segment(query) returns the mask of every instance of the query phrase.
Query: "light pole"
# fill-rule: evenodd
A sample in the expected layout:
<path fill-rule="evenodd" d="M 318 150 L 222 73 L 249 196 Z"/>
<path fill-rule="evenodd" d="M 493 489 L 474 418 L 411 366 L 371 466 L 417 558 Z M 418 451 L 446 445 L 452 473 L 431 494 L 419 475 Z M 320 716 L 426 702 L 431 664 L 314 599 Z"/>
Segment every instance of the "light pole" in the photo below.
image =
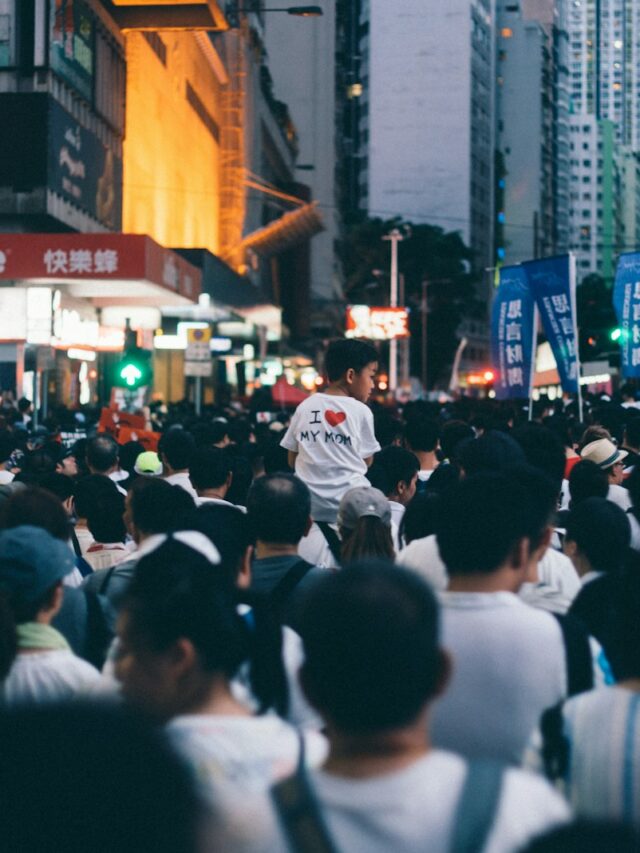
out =
<path fill-rule="evenodd" d="M 398 306 L 398 243 L 405 239 L 405 235 L 396 227 L 388 234 L 383 236 L 383 240 L 391 242 L 390 290 L 390 306 L 394 308 Z M 394 396 L 397 388 L 397 368 L 398 346 L 397 339 L 390 339 L 389 360 L 389 389 Z"/>
<path fill-rule="evenodd" d="M 303 17 L 318 17 L 323 16 L 323 11 L 321 7 L 316 5 L 296 6 L 268 8 L 260 8 L 258 3 L 249 3 L 245 6 L 240 6 L 238 0 L 232 0 L 226 4 L 225 15 L 231 28 L 239 28 L 240 14 L 247 14 L 254 13 L 259 14 L 275 12 L 285 13 L 292 16 Z"/>

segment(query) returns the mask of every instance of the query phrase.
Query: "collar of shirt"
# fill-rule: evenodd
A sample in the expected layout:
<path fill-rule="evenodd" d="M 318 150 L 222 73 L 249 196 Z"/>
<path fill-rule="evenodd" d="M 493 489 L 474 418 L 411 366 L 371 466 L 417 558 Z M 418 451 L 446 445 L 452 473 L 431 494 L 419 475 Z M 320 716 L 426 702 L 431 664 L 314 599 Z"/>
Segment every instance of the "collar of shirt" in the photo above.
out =
<path fill-rule="evenodd" d="M 444 591 L 439 594 L 440 599 L 443 606 L 459 609 L 487 609 L 499 607 L 527 607 L 513 592 L 500 590 L 495 592 L 468 592 Z"/>

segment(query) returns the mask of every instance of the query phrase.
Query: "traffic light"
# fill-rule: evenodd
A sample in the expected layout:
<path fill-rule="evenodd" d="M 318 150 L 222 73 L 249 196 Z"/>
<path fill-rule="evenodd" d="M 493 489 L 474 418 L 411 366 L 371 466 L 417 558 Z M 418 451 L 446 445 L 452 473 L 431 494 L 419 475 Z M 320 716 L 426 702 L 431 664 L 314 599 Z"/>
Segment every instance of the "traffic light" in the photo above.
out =
<path fill-rule="evenodd" d="M 151 352 L 138 347 L 132 347 L 125 350 L 122 359 L 115 365 L 115 385 L 131 390 L 135 390 L 143 386 L 151 384 L 152 372 L 150 360 L 151 356 Z"/>
<path fill-rule="evenodd" d="M 609 332 L 609 337 L 612 342 L 616 342 L 620 340 L 622 336 L 622 328 L 616 327 Z"/>

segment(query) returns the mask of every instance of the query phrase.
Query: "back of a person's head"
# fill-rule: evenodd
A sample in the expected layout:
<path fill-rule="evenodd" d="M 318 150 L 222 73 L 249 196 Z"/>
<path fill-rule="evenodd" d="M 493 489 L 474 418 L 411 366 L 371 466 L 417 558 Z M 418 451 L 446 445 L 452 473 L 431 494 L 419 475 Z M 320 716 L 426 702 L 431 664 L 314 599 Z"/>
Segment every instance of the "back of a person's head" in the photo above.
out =
<path fill-rule="evenodd" d="M 194 451 L 191 457 L 189 467 L 189 475 L 195 490 L 202 490 L 221 487 L 225 484 L 232 470 L 232 459 L 228 452 L 220 448 L 210 447 L 200 447 Z"/>
<path fill-rule="evenodd" d="M 66 501 L 73 496 L 74 488 L 74 480 L 70 477 L 58 472 L 54 472 L 43 477 L 40 483 L 40 487 L 53 494 L 62 502 Z"/>
<path fill-rule="evenodd" d="M 394 560 L 395 553 L 390 525 L 378 517 L 366 515 L 359 518 L 352 529 L 341 528 L 342 541 L 341 546 L 341 563 L 345 566 L 361 560 L 373 559 Z"/>
<path fill-rule="evenodd" d="M 217 548 L 221 558 L 220 571 L 224 573 L 232 585 L 236 583 L 240 567 L 240 562 L 251 542 L 249 523 L 246 513 L 235 507 L 212 503 L 206 503 L 196 509 L 193 517 L 192 528 L 201 532 L 209 538 Z"/>
<path fill-rule="evenodd" d="M 631 447 L 636 448 L 640 448 L 640 415 L 632 418 L 626 423 L 625 434 L 625 439 L 627 444 Z"/>
<path fill-rule="evenodd" d="M 87 518 L 94 508 L 103 498 L 107 499 L 119 493 L 116 485 L 111 479 L 101 474 L 91 474 L 80 479 L 75 483 L 73 492 L 75 512 L 78 518 Z"/>
<path fill-rule="evenodd" d="M 617 572 L 622 568 L 631 537 L 630 524 L 625 512 L 616 504 L 601 497 L 590 497 L 572 507 L 566 522 L 566 540 L 575 543 L 588 560 L 593 570 L 603 572 Z"/>
<path fill-rule="evenodd" d="M 465 478 L 442 494 L 436 532 L 439 552 L 450 574 L 489 574 L 502 567 L 522 539 L 529 539 L 531 549 L 537 547 L 553 508 L 555 494 L 554 485 L 541 473 L 533 469 L 521 467 L 509 473 L 485 471 Z"/>
<path fill-rule="evenodd" d="M 427 491 L 416 494 L 407 506 L 400 527 L 400 535 L 405 544 L 435 534 L 437 527 L 437 516 L 439 505 L 439 494 L 435 491 Z"/>
<path fill-rule="evenodd" d="M 55 538 L 65 542 L 70 538 L 70 523 L 68 515 L 58 498 L 50 492 L 40 487 L 31 486 L 13 493 L 9 499 L 5 501 L 0 510 L 0 529 L 9 529 L 27 525 L 43 528 Z"/>
<path fill-rule="evenodd" d="M 377 362 L 379 358 L 377 351 L 372 345 L 364 341 L 352 339 L 339 339 L 331 342 L 325 356 L 325 371 L 330 382 L 338 381 L 350 369 L 359 372 L 369 364 Z"/>
<path fill-rule="evenodd" d="M 405 429 L 405 438 L 410 450 L 414 451 L 429 452 L 434 452 L 438 444 L 440 433 L 440 428 L 438 422 L 432 419 L 420 416 L 413 418 L 407 422 Z"/>
<path fill-rule="evenodd" d="M 512 436 L 524 452 L 527 464 L 542 470 L 556 483 L 559 492 L 561 487 L 566 464 L 566 457 L 563 444 L 559 437 L 550 429 L 537 423 L 527 423 L 518 427 L 513 431 Z"/>
<path fill-rule="evenodd" d="M 140 454 L 145 452 L 146 448 L 140 441 L 130 441 L 120 446 L 119 453 L 120 467 L 131 475 L 133 473 L 135 464 L 137 459 Z"/>
<path fill-rule="evenodd" d="M 284 473 L 272 473 L 256 479 L 249 490 L 247 508 L 251 531 L 255 540 L 272 543 L 296 545 L 306 532 L 311 510 L 310 494 L 306 485 L 296 475 Z"/>
<path fill-rule="evenodd" d="M 173 427 L 161 436 L 158 448 L 158 452 L 166 457 L 168 463 L 173 470 L 183 470 L 188 469 L 191 462 L 191 458 L 195 450 L 195 441 L 192 435 L 184 429 Z"/>
<path fill-rule="evenodd" d="M 468 423 L 460 420 L 455 420 L 445 423 L 441 431 L 440 440 L 441 449 L 445 459 L 456 461 L 458 448 L 461 442 L 474 437 L 474 431 Z"/>
<path fill-rule="evenodd" d="M 374 430 L 375 436 L 381 447 L 384 448 L 401 443 L 404 435 L 404 424 L 394 415 L 386 411 L 378 411 L 374 416 Z"/>
<path fill-rule="evenodd" d="M 621 823 L 580 819 L 572 823 L 555 828 L 534 839 L 527 847 L 522 849 L 522 853 L 637 853 L 640 848 L 640 832 L 633 826 Z"/>
<path fill-rule="evenodd" d="M 67 705 L 25 706 L 0 714 L 0 798 L 3 804 L 2 845 L 7 850 L 35 853 L 59 849 L 74 853 L 138 853 L 142 850 L 169 851 L 173 853 L 197 853 L 202 835 L 200 807 L 192 776 L 170 747 L 161 731 L 109 705 L 91 705 L 76 702 Z"/>
<path fill-rule="evenodd" d="M 44 477 L 56 471 L 56 462 L 50 451 L 46 448 L 42 447 L 37 449 L 26 452 L 22 464 L 21 472 L 20 476 L 31 482 L 39 485 Z"/>
<path fill-rule="evenodd" d="M 389 446 L 376 453 L 372 464 L 369 468 L 366 475 L 370 483 L 388 497 L 395 493 L 399 482 L 409 484 L 419 469 L 419 462 L 414 453 L 397 446 Z"/>
<path fill-rule="evenodd" d="M 499 472 L 508 471 L 526 462 L 524 451 L 516 441 L 505 433 L 491 430 L 476 438 L 467 440 L 457 448 L 457 455 L 460 466 L 467 476 L 486 471 L 492 471 Z"/>
<path fill-rule="evenodd" d="M 592 442 L 602 438 L 612 439 L 611 432 L 601 425 L 592 425 L 587 428 L 582 435 L 578 444 L 577 449 L 579 453 L 582 453 L 583 448 Z"/>
<path fill-rule="evenodd" d="M 104 434 L 100 434 L 88 440 L 86 447 L 86 458 L 87 464 L 95 473 L 105 473 L 118 464 L 118 446 L 115 440 L 111 436 Z"/>
<path fill-rule="evenodd" d="M 101 495 L 92 507 L 87 516 L 87 526 L 95 541 L 99 543 L 108 543 L 123 542 L 126 536 L 126 529 L 123 518 L 125 506 L 125 500 L 121 493 L 116 490 L 115 493 Z"/>
<path fill-rule="evenodd" d="M 134 482 L 130 491 L 129 503 L 132 520 L 136 528 L 146 534 L 167 533 L 182 528 L 190 518 L 195 508 L 195 503 L 189 493 L 179 485 L 173 486 L 164 480 L 156 478 L 141 477 Z"/>
<path fill-rule="evenodd" d="M 442 667 L 439 645 L 438 607 L 431 589 L 418 576 L 388 562 L 371 561 L 357 564 L 323 579 L 311 590 L 305 600 L 303 618 L 303 639 L 305 659 L 301 672 L 303 686 L 310 700 L 331 726 L 351 734 L 385 732 L 413 723 L 437 691 Z"/>
<path fill-rule="evenodd" d="M 581 460 L 574 465 L 569 475 L 569 489 L 572 507 L 591 497 L 606 498 L 609 490 L 608 473 L 591 460 Z"/>

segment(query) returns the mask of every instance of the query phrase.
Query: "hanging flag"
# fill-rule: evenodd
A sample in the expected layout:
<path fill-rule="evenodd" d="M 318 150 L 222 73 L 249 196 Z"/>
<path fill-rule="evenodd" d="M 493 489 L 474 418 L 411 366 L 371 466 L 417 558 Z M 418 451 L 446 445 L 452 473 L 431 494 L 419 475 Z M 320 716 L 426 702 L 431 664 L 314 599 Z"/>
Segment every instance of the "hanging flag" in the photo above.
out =
<path fill-rule="evenodd" d="M 562 256 L 526 262 L 522 265 L 528 277 L 531 290 L 541 316 L 545 333 L 550 345 L 555 359 L 563 390 L 567 393 L 579 394 L 579 360 L 576 315 L 575 282 L 575 259 L 571 254 Z"/>
<path fill-rule="evenodd" d="M 492 362 L 496 376 L 494 387 L 497 399 L 517 399 L 530 397 L 533 374 L 535 330 L 535 307 L 526 272 L 519 266 L 500 268 L 499 282 L 492 308 L 492 327 L 491 332 L 492 354 Z"/>
<path fill-rule="evenodd" d="M 615 280 L 613 298 L 614 307 L 620 328 L 617 337 L 621 350 L 621 367 L 623 376 L 629 378 L 640 377 L 640 253 L 625 253 L 620 256 L 618 263 Z"/>

